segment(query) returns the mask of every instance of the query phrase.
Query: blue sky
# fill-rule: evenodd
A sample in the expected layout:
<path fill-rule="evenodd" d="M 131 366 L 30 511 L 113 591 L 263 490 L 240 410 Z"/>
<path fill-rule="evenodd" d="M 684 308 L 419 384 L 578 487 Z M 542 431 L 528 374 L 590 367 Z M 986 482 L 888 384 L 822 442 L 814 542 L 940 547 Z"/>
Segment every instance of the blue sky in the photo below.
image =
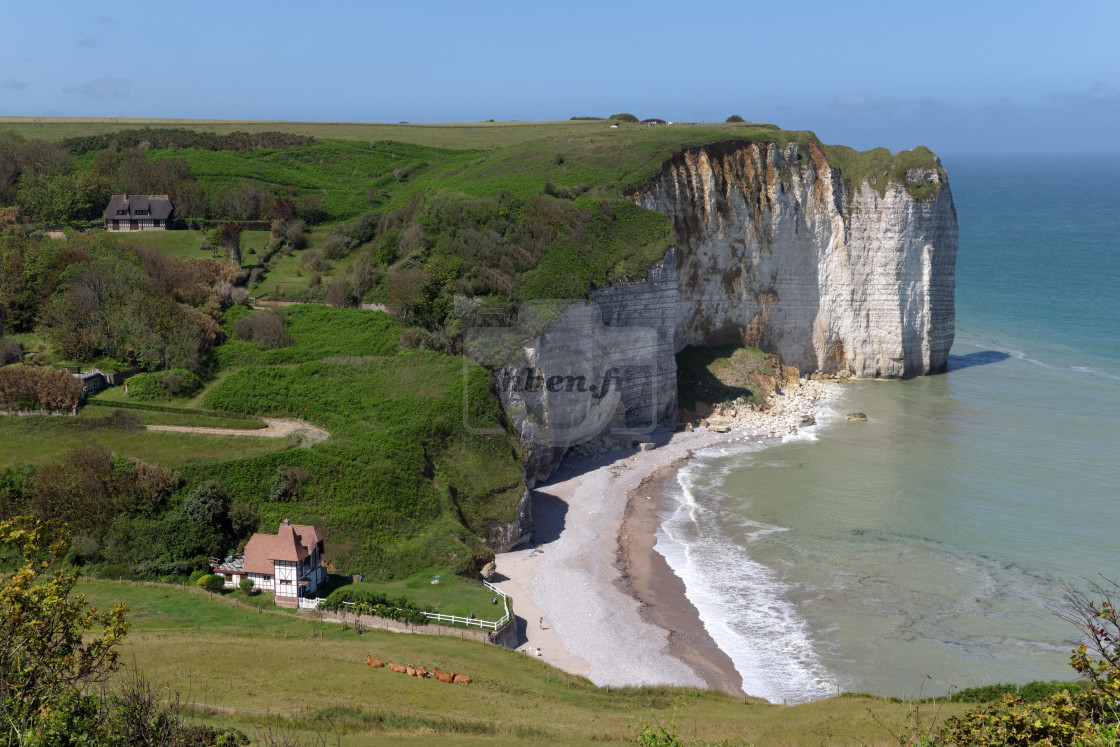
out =
<path fill-rule="evenodd" d="M 816 132 L 822 139 L 863 149 L 880 145 L 896 150 L 924 144 L 941 153 L 1120 151 L 1120 57 L 1114 35 L 1120 26 L 1120 2 L 1090 2 L 751 2 L 451 2 L 196 2 L 189 4 L 101 4 L 42 1 L 14 4 L 2 11 L 6 30 L 0 50 L 0 115 L 442 122 L 496 120 L 544 120 L 625 112 L 680 121 L 721 121 L 730 114 Z"/>

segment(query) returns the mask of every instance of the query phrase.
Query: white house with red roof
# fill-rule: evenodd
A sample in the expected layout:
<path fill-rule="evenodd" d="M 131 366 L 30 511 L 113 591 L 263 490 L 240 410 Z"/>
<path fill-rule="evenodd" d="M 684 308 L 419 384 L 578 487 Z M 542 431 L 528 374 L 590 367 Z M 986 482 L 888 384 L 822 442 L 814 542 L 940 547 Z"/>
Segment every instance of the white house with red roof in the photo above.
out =
<path fill-rule="evenodd" d="M 255 533 L 246 545 L 243 555 L 230 557 L 214 567 L 214 573 L 223 575 L 226 587 L 235 589 L 243 578 L 252 579 L 257 590 L 274 592 L 277 604 L 296 607 L 300 597 L 310 598 L 325 581 L 322 559 L 324 539 L 319 531 L 313 526 L 291 524 L 286 518 L 280 525 L 276 534 Z"/>

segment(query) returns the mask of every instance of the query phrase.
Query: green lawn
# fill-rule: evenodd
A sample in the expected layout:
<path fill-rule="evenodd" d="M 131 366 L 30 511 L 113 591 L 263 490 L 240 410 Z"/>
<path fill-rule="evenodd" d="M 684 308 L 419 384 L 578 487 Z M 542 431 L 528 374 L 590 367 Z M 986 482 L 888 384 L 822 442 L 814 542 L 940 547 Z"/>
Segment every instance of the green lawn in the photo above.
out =
<path fill-rule="evenodd" d="M 643 724 L 669 724 L 687 741 L 764 745 L 899 744 L 867 711 L 898 733 L 914 715 L 913 705 L 863 697 L 835 698 L 790 708 L 691 688 L 598 688 L 581 677 L 569 676 L 530 657 L 491 645 L 452 638 L 347 629 L 318 622 L 316 616 L 242 607 L 192 588 L 89 580 L 78 586 L 89 602 L 105 608 L 119 601 L 128 605 L 133 626 L 123 645 L 123 661 L 136 663 L 159 689 L 178 693 L 184 701 L 220 709 L 222 722 L 254 735 L 260 726 L 284 727 L 346 745 L 391 744 L 440 745 L 453 744 L 518 745 L 535 740 L 580 745 L 609 743 L 634 744 Z M 470 686 L 451 686 L 365 666 L 365 656 L 468 673 L 474 681 Z M 939 712 L 942 718 L 964 708 L 952 703 Z M 927 718 L 937 709 L 924 705 L 921 714 Z"/>
<path fill-rule="evenodd" d="M 202 232 L 195 230 L 172 230 L 164 231 L 121 232 L 113 234 L 121 243 L 131 246 L 144 246 L 155 249 L 168 256 L 177 260 L 194 259 L 208 259 L 215 256 L 213 250 L 204 251 L 200 249 L 202 240 Z M 269 231 L 242 231 L 241 242 L 243 266 L 248 268 L 256 263 L 255 255 L 249 253 L 250 248 L 261 253 L 267 244 Z M 224 254 L 219 252 L 217 256 L 224 259 Z"/>
<path fill-rule="evenodd" d="M 400 580 L 380 583 L 371 579 L 355 582 L 348 581 L 350 577 L 332 576 L 326 588 L 318 594 L 323 598 L 336 589 L 343 588 L 381 593 L 393 598 L 405 595 L 411 602 L 432 607 L 434 611 L 441 614 L 468 617 L 472 612 L 481 620 L 499 620 L 504 614 L 502 599 L 476 581 L 463 578 L 446 569 L 428 568 Z M 439 584 L 431 583 L 438 574 Z M 492 603 L 492 599 L 497 599 L 497 604 Z"/>
<path fill-rule="evenodd" d="M 147 431 L 143 430 L 129 431 L 111 427 L 90 429 L 87 419 L 62 416 L 38 415 L 2 415 L 0 419 L 0 468 L 21 464 L 37 464 L 52 461 L 68 451 L 102 445 L 114 452 L 164 467 L 177 468 L 191 464 L 254 456 L 290 448 L 298 444 L 292 437 L 280 439 Z"/>
<path fill-rule="evenodd" d="M 79 410 L 79 418 L 102 418 L 109 417 L 119 411 L 135 414 L 144 425 L 154 424 L 164 425 L 221 428 L 250 430 L 264 428 L 268 425 L 259 419 L 236 418 L 220 413 L 212 413 L 205 411 L 184 410 L 180 412 L 169 412 L 131 408 L 122 408 L 114 407 L 106 402 L 91 400 Z"/>

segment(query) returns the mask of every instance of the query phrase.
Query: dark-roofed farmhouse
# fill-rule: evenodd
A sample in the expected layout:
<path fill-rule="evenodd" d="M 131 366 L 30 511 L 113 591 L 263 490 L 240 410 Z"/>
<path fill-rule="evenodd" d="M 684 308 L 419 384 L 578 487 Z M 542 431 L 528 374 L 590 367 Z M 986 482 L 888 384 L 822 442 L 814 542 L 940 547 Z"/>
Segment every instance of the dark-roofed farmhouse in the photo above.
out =
<path fill-rule="evenodd" d="M 173 206 L 167 195 L 124 195 L 112 195 L 104 216 L 107 231 L 166 230 L 173 210 Z"/>

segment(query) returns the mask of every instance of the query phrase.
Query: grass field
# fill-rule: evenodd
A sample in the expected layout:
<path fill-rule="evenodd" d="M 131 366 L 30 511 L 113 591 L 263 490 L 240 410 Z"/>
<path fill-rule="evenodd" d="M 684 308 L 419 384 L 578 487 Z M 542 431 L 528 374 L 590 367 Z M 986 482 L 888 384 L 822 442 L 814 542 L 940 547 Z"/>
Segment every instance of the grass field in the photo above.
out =
<path fill-rule="evenodd" d="M 143 246 L 155 249 L 176 260 L 195 259 L 208 259 L 214 256 L 213 251 L 201 251 L 202 232 L 195 230 L 173 230 L 171 231 L 151 231 L 121 232 L 113 234 L 122 244 L 133 246 Z M 269 231 L 243 231 L 241 235 L 242 263 L 244 267 L 252 267 L 256 262 L 256 255 L 248 253 L 252 250 L 257 253 L 263 251 L 268 240 Z M 219 254 L 220 258 L 225 259 L 224 254 Z"/>
<path fill-rule="evenodd" d="M 111 427 L 91 429 L 83 418 L 42 415 L 2 415 L 0 421 L 0 468 L 22 464 L 39 464 L 55 460 L 68 451 L 101 445 L 116 453 L 168 468 L 178 468 L 186 465 L 260 455 L 293 447 L 298 444 L 293 437 L 279 439 L 166 432 L 128 431 Z"/>
<path fill-rule="evenodd" d="M 518 144 L 523 140 L 545 137 L 586 136 L 608 130 L 608 121 L 500 122 L 412 124 L 400 123 L 341 123 L 231 120 L 47 117 L 7 117 L 0 117 L 0 129 L 16 131 L 25 137 L 56 141 L 71 137 L 117 132 L 126 129 L 170 127 L 217 133 L 280 131 L 326 139 L 361 140 L 395 140 L 433 147 L 468 149 L 499 147 Z M 710 124 L 704 126 L 730 131 L 743 125 Z M 623 129 L 641 129 L 643 125 L 623 125 Z"/>
<path fill-rule="evenodd" d="M 132 408 L 122 408 L 114 407 L 107 402 L 90 400 L 80 409 L 78 415 L 80 419 L 111 417 L 117 410 L 135 414 L 143 425 L 157 424 L 164 425 L 252 430 L 267 427 L 263 420 L 256 419 L 236 418 L 217 413 L 202 411 L 193 411 L 185 409 L 180 412 L 170 412 Z"/>
<path fill-rule="evenodd" d="M 467 617 L 473 612 L 481 620 L 498 620 L 504 613 L 503 601 L 479 583 L 448 573 L 445 569 L 427 568 L 400 580 L 381 583 L 369 579 L 357 582 L 349 582 L 345 577 L 333 576 L 325 589 L 318 594 L 323 598 L 336 589 L 341 588 L 381 593 L 391 598 L 402 596 L 417 604 L 431 606 L 436 613 Z M 440 584 L 431 584 L 437 574 Z M 497 604 L 491 602 L 496 598 Z"/>
<path fill-rule="evenodd" d="M 599 743 L 633 744 L 643 724 L 671 725 L 684 739 L 734 744 L 785 745 L 855 744 L 878 745 L 899 744 L 867 713 L 868 709 L 897 732 L 913 717 L 913 705 L 863 697 L 841 697 L 790 708 L 718 693 L 681 688 L 600 688 L 579 677 L 571 677 L 522 654 L 486 644 L 450 638 L 371 631 L 361 634 L 305 616 L 246 608 L 190 588 L 88 580 L 78 587 L 90 602 L 104 608 L 120 601 L 128 605 L 133 625 L 123 647 L 124 661 L 136 663 L 158 686 L 165 686 L 190 703 L 211 706 L 210 716 L 253 735 L 261 725 L 285 726 L 306 737 L 317 732 L 331 744 L 356 745 L 392 743 L 513 745 L 535 740 L 577 745 Z M 465 687 L 412 678 L 364 665 L 365 656 L 469 673 L 475 682 Z M 959 712 L 963 706 L 946 706 L 941 715 Z M 925 704 L 923 716 L 936 710 Z"/>
<path fill-rule="evenodd" d="M 255 295 L 267 294 L 268 298 L 280 298 L 308 291 L 312 273 L 305 267 L 305 251 L 321 247 L 327 236 L 322 230 L 308 234 L 308 247 L 287 256 L 279 255 L 271 266 L 267 268 L 258 282 L 249 286 L 249 290 Z M 201 251 L 202 232 L 195 230 L 131 232 L 114 234 L 121 243 L 133 246 L 145 246 L 159 251 L 169 257 L 178 260 L 215 257 L 225 259 L 224 254 L 219 250 Z M 269 231 L 244 231 L 241 236 L 242 268 L 249 269 L 261 266 L 258 259 L 268 244 Z M 356 258 L 356 254 L 338 261 L 330 262 L 331 268 L 320 275 L 325 279 L 345 271 Z M 281 288 L 281 295 L 276 295 L 277 288 Z"/>

